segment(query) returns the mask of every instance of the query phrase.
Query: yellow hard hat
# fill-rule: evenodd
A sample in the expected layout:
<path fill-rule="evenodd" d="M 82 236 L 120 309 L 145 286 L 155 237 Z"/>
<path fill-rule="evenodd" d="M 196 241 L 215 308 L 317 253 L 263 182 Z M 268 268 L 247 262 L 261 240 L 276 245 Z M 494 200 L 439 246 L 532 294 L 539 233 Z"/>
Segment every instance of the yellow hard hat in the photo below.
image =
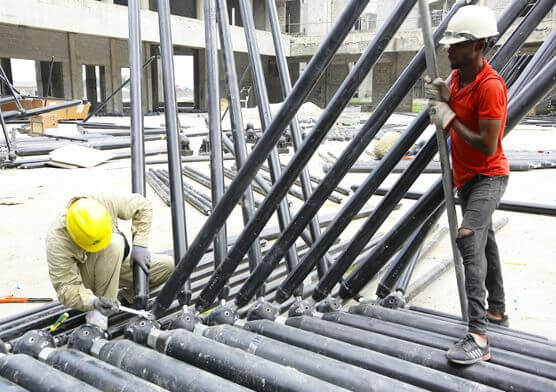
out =
<path fill-rule="evenodd" d="M 92 253 L 100 251 L 105 248 L 110 244 L 112 233 L 112 223 L 111 218 L 106 208 L 98 202 L 92 199 L 84 198 L 80 198 L 71 204 L 67 211 L 66 222 L 66 226 L 70 236 L 75 243 L 81 248 L 86 251 Z"/>

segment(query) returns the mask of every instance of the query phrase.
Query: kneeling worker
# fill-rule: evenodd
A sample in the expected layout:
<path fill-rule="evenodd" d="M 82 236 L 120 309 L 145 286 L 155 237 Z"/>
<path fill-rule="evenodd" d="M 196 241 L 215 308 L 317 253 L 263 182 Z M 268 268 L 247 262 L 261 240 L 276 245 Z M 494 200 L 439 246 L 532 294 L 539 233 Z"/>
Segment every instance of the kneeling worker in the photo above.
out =
<path fill-rule="evenodd" d="M 118 304 L 117 299 L 119 290 L 126 301 L 133 303 L 133 265 L 138 264 L 149 276 L 149 284 L 151 288 L 161 285 L 169 278 L 174 268 L 173 257 L 156 254 L 151 263 L 151 254 L 147 247 L 152 218 L 152 207 L 150 201 L 138 194 L 132 194 L 128 196 L 98 195 L 87 197 L 76 197 L 71 199 L 66 212 L 58 216 L 50 228 L 46 238 L 47 257 L 50 279 L 61 303 L 68 307 L 87 312 L 95 309 L 105 316 L 117 310 Z M 118 219 L 132 220 L 132 243 L 131 248 L 123 233 L 118 230 Z"/>

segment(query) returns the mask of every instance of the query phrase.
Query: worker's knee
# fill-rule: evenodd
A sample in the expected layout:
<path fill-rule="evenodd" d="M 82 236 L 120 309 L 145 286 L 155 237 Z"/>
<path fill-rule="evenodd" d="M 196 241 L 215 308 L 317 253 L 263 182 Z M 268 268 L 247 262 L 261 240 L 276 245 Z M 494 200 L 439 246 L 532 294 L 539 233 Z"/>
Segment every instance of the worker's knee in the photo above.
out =
<path fill-rule="evenodd" d="M 473 230 L 466 228 L 461 228 L 458 230 L 458 234 L 457 237 L 460 238 L 466 237 L 471 235 L 473 234 Z"/>
<path fill-rule="evenodd" d="M 158 285 L 164 283 L 169 277 L 173 272 L 175 268 L 173 258 L 168 256 L 162 255 L 158 255 L 153 254 L 153 261 L 150 273 L 151 284 Z"/>

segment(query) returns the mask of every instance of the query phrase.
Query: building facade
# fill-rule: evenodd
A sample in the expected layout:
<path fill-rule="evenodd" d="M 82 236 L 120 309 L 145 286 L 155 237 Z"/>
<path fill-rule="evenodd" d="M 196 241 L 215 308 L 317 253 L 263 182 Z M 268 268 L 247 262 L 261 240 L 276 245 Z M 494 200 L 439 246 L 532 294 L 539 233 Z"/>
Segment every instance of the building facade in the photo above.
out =
<path fill-rule="evenodd" d="M 127 0 L 2 0 L 0 5 L 0 60 L 3 68 L 19 89 L 31 94 L 87 99 L 94 107 L 126 80 L 129 74 L 127 39 L 128 35 Z M 170 0 L 172 17 L 172 32 L 175 55 L 177 93 L 180 105 L 185 109 L 204 109 L 206 105 L 203 0 Z M 292 79 L 296 79 L 327 34 L 348 0 L 276 0 Z M 395 6 L 396 0 L 372 0 L 310 96 L 310 100 L 321 107 L 325 106 Z M 371 107 L 379 101 L 416 53 L 423 45 L 416 6 L 356 94 L 356 101 Z M 250 0 L 271 101 L 278 102 L 282 98 L 272 39 L 264 0 Z M 228 0 L 231 27 L 239 79 L 245 73 L 242 92 L 251 105 L 255 105 L 251 83 L 250 73 L 245 71 L 248 59 L 238 0 Z M 158 54 L 159 39 L 156 0 L 138 0 L 140 4 L 144 62 Z M 163 105 L 161 64 L 158 58 L 145 69 L 143 80 L 143 103 L 145 112 L 155 111 Z M 521 50 L 520 55 L 532 54 L 556 25 L 553 9 L 538 27 Z M 433 24 L 438 24 L 455 0 L 438 0 L 431 2 L 431 13 Z M 107 113 L 123 113 L 129 102 L 128 90 L 124 89 L 106 107 Z M 419 83 L 400 106 L 400 110 L 411 110 L 414 98 L 422 97 L 422 87 Z M 499 14 L 510 0 L 485 0 L 486 4 Z M 449 68 L 444 56 L 440 56 L 442 73 L 447 75 Z M 220 73 L 221 93 L 225 96 L 224 70 Z"/>

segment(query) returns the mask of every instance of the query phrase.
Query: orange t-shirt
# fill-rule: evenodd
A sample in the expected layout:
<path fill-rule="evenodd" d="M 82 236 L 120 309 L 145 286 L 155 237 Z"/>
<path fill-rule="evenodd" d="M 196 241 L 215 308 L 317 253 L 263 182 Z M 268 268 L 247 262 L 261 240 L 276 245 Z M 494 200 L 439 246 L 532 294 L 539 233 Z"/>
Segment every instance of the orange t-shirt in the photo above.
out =
<path fill-rule="evenodd" d="M 483 59 L 483 67 L 473 82 L 460 89 L 460 74 L 458 69 L 452 73 L 450 106 L 455 113 L 459 121 L 471 130 L 478 132 L 478 119 L 498 119 L 501 123 L 497 149 L 494 155 L 488 156 L 470 145 L 456 133 L 454 129 L 450 128 L 453 177 L 456 186 L 459 190 L 469 181 L 479 174 L 487 176 L 509 176 L 509 162 L 503 151 L 502 142 L 507 114 L 507 91 L 503 78 L 488 64 L 487 59 Z"/>

